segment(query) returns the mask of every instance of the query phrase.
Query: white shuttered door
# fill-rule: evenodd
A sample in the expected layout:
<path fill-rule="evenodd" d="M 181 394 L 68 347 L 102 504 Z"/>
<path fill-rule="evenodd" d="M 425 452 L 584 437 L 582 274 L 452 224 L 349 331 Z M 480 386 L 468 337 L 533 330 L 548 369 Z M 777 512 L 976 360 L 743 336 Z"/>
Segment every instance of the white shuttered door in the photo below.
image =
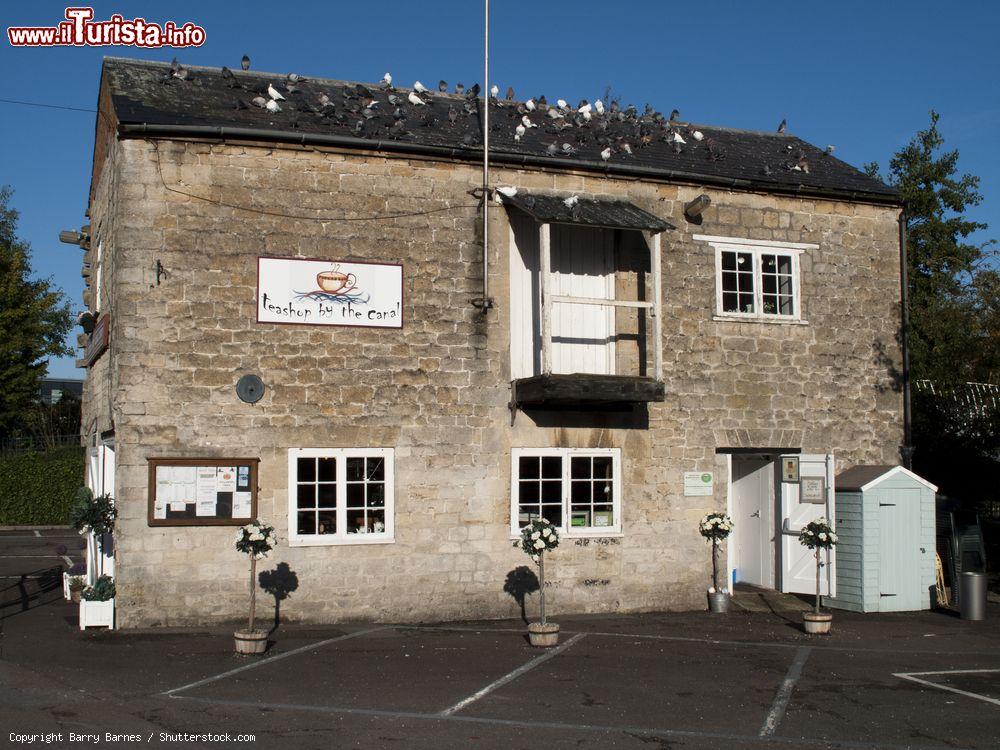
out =
<path fill-rule="evenodd" d="M 612 230 L 559 225 L 553 225 L 551 238 L 552 294 L 614 300 L 614 251 Z M 559 373 L 614 374 L 614 308 L 580 304 L 554 303 L 552 309 L 552 372 Z"/>

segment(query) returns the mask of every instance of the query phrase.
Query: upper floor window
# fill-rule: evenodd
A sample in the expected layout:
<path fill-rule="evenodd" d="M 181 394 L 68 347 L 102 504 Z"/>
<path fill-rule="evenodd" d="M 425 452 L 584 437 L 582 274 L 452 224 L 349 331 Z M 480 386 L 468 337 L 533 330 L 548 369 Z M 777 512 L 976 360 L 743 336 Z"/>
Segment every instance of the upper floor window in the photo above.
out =
<path fill-rule="evenodd" d="M 776 320 L 801 321 L 800 256 L 804 250 L 818 247 L 812 245 L 695 235 L 695 239 L 708 240 L 715 250 L 716 276 L 716 316 L 753 320 Z"/>
<path fill-rule="evenodd" d="M 292 546 L 320 545 L 324 544 L 393 542 L 393 517 L 394 451 L 390 449 L 291 449 L 288 456 L 289 520 L 289 541 Z"/>

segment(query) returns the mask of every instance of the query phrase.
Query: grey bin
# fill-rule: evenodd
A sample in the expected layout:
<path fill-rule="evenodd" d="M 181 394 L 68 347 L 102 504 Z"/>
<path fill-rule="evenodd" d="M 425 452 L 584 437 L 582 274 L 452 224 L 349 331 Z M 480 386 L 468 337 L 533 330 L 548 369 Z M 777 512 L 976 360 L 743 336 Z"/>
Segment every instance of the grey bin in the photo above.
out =
<path fill-rule="evenodd" d="M 961 618 L 965 620 L 980 621 L 985 619 L 987 584 L 987 577 L 985 573 L 971 572 L 965 572 L 961 575 L 960 608 Z"/>
<path fill-rule="evenodd" d="M 823 599 L 827 606 L 859 612 L 893 612 L 926 610 L 932 607 L 932 592 L 935 586 L 936 519 L 935 510 L 936 487 L 904 467 L 888 465 L 861 465 L 842 471 L 835 479 L 836 501 L 834 514 L 835 528 L 839 538 L 835 549 L 836 597 Z"/>

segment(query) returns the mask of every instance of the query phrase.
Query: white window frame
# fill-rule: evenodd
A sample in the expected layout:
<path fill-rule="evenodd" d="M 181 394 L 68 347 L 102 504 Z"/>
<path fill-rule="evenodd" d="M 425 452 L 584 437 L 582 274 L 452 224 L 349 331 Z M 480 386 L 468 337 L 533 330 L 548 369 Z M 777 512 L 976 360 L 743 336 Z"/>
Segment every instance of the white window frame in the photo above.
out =
<path fill-rule="evenodd" d="M 715 281 L 716 291 L 715 320 L 738 320 L 758 322 L 789 323 L 805 324 L 802 315 L 801 274 L 800 256 L 804 251 L 818 249 L 819 245 L 808 243 L 795 243 L 765 240 L 759 240 L 701 235 L 694 235 L 695 240 L 708 242 L 715 250 Z M 754 313 L 723 311 L 723 282 L 722 257 L 724 252 L 751 254 L 753 265 L 754 297 Z M 763 312 L 763 289 L 761 263 L 761 255 L 781 255 L 790 256 L 792 265 L 792 292 L 793 314 L 767 313 Z"/>
<path fill-rule="evenodd" d="M 94 308 L 96 312 L 100 313 L 102 304 L 103 262 L 103 241 L 98 243 L 96 251 L 95 276 L 95 303 Z"/>
<path fill-rule="evenodd" d="M 622 536 L 621 497 L 622 476 L 620 448 L 512 448 L 511 453 L 511 475 L 510 535 L 512 539 L 520 538 L 521 528 L 518 521 L 519 507 L 519 463 L 521 457 L 539 457 L 558 456 L 562 458 L 562 494 L 563 524 L 559 527 L 561 535 L 568 538 L 577 538 Z M 571 486 L 571 457 L 597 457 L 612 458 L 612 510 L 615 523 L 611 526 L 582 528 L 570 526 Z"/>
<path fill-rule="evenodd" d="M 290 547 L 333 546 L 394 543 L 394 448 L 293 448 L 288 450 L 288 541 Z M 297 462 L 298 458 L 337 458 L 336 484 L 337 488 L 337 532 L 333 534 L 316 535 L 302 535 L 297 532 Z M 385 529 L 382 533 L 347 534 L 346 479 L 346 458 L 370 458 L 383 457 L 385 466 Z"/>

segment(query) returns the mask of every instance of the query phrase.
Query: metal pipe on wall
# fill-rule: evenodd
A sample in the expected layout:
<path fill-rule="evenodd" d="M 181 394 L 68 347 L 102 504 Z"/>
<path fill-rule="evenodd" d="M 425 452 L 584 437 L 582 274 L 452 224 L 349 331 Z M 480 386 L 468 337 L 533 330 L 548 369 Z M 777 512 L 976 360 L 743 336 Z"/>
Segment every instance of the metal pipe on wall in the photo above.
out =
<path fill-rule="evenodd" d="M 489 77 L 489 0 L 484 0 L 484 74 L 483 97 L 484 102 L 483 117 L 483 183 L 482 188 L 483 224 L 482 228 L 483 242 L 483 252 L 482 256 L 483 272 L 482 299 L 479 307 L 484 313 L 493 307 L 493 303 L 489 295 L 488 269 L 489 255 L 489 223 L 488 212 L 490 204 L 489 177 L 489 114 L 490 100 Z"/>
<path fill-rule="evenodd" d="M 900 338 L 902 359 L 903 421 L 903 444 L 901 448 L 901 456 L 904 467 L 908 470 L 912 470 L 912 458 L 914 449 L 912 445 L 911 402 L 911 393 L 908 340 L 909 324 L 908 300 L 907 222 L 905 208 L 900 212 L 899 221 L 900 268 L 901 300 L 901 325 Z"/>

